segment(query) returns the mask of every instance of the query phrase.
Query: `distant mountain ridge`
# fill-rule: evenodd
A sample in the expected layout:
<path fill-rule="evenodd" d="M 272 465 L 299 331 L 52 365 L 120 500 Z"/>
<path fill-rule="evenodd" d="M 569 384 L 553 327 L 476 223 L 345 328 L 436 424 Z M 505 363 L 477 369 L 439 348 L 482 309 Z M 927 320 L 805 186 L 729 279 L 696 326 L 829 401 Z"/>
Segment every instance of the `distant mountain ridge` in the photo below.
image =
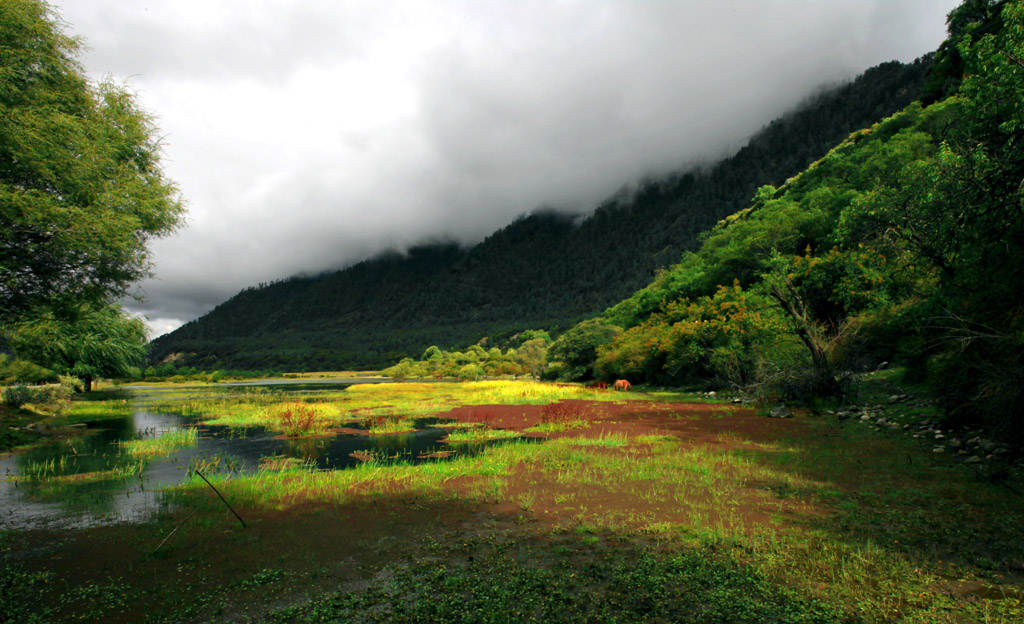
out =
<path fill-rule="evenodd" d="M 756 189 L 765 184 L 779 184 L 801 171 L 849 134 L 899 110 L 920 97 L 933 59 L 930 55 L 910 64 L 889 62 L 870 69 L 855 80 L 812 97 L 800 109 L 769 124 L 733 156 L 705 170 L 684 172 L 640 183 L 634 193 L 609 199 L 586 218 L 541 211 L 517 219 L 469 249 L 448 242 L 414 247 L 405 254 L 390 252 L 337 271 L 313 277 L 297 277 L 240 292 L 207 314 L 152 342 L 151 358 L 156 362 L 179 353 L 177 363 L 206 368 L 227 368 L 304 370 L 381 368 L 409 355 L 418 356 L 430 344 L 459 349 L 488 337 L 491 344 L 500 344 L 517 332 L 531 327 L 559 331 L 616 303 L 650 282 L 652 273 L 677 261 L 682 251 L 694 248 L 700 233 L 749 204 Z"/>

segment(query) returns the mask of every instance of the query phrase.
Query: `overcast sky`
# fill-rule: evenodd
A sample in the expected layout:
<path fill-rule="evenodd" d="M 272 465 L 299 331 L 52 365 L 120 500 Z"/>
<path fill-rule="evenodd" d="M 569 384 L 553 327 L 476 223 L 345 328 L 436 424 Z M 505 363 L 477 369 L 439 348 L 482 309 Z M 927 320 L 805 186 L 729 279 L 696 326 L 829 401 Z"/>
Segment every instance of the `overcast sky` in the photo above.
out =
<path fill-rule="evenodd" d="M 81 59 L 91 76 L 127 80 L 165 137 L 165 171 L 179 185 L 190 211 L 186 228 L 152 246 L 157 278 L 142 283 L 148 302 L 130 307 L 147 315 L 155 336 L 201 315 L 246 286 L 294 275 L 343 267 L 386 249 L 444 235 L 470 244 L 538 206 L 585 212 L 626 183 L 725 155 L 743 146 L 749 136 L 824 84 L 840 82 L 888 59 L 910 61 L 936 48 L 945 35 L 945 17 L 958 0 L 424 0 L 60 0 L 53 3 L 74 34 L 84 37 L 88 49 Z"/>

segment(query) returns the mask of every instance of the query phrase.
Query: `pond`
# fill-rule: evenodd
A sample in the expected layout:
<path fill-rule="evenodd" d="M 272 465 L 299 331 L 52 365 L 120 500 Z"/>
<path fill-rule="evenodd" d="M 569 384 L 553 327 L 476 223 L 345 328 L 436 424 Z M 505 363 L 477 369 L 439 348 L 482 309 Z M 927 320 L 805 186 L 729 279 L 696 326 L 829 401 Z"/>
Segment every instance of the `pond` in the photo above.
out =
<path fill-rule="evenodd" d="M 314 437 L 286 438 L 259 427 L 229 427 L 198 424 L 195 419 L 166 409 L 167 387 L 133 387 L 120 414 L 79 424 L 82 433 L 0 459 L 0 529 L 77 527 L 124 522 L 143 522 L 168 507 L 160 488 L 185 481 L 193 469 L 250 474 L 270 462 L 302 462 L 312 469 L 343 470 L 364 461 L 417 463 L 444 460 L 448 457 L 478 453 L 486 444 L 451 446 L 440 441 L 448 432 L 437 426 L 438 418 L 416 419 L 413 432 L 384 435 L 349 433 Z M 125 452 L 125 443 L 177 435 L 192 429 L 198 432 L 193 442 L 166 455 L 142 460 Z M 275 392 L 286 392 L 290 398 L 313 398 L 328 389 L 337 393 L 351 381 L 313 382 L 274 383 Z M 173 387 L 174 398 L 179 401 L 222 397 L 250 384 Z M 165 405 L 158 412 L 147 407 L 159 399 Z"/>

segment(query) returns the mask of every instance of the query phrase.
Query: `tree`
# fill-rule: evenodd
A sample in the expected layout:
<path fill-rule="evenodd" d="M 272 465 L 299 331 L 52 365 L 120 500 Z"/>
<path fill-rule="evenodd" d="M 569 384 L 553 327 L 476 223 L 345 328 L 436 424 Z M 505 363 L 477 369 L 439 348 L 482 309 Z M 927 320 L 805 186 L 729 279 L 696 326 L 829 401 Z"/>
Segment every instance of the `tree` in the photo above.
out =
<path fill-rule="evenodd" d="M 184 207 L 176 188 L 164 175 L 159 164 L 161 147 L 152 118 L 138 108 L 134 95 L 122 85 L 89 83 L 76 59 L 81 43 L 62 33 L 56 14 L 43 0 L 5 0 L 0 11 L 0 261 L 0 324 L 9 322 L 32 309 L 71 307 L 85 300 L 101 305 L 127 293 L 132 284 L 151 273 L 146 244 L 153 238 L 165 236 L 183 224 Z"/>
<path fill-rule="evenodd" d="M 515 361 L 529 370 L 532 376 L 537 377 L 547 362 L 548 343 L 542 338 L 538 337 L 525 342 L 516 350 Z"/>
<path fill-rule="evenodd" d="M 599 318 L 584 321 L 569 329 L 553 342 L 548 351 L 548 360 L 553 361 L 561 361 L 568 365 L 570 369 L 567 374 L 571 379 L 586 379 L 592 377 L 594 364 L 597 358 L 597 351 L 599 347 L 609 344 L 622 332 L 622 328 L 607 323 Z"/>
<path fill-rule="evenodd" d="M 63 374 L 75 376 L 82 380 L 86 391 L 90 391 L 95 378 L 128 376 L 132 368 L 143 362 L 147 349 L 146 329 L 142 320 L 128 316 L 117 304 L 97 308 L 89 304 L 82 304 L 70 317 L 58 316 L 49 311 L 32 314 L 29 319 L 13 327 L 8 333 L 8 337 L 18 356 Z"/>

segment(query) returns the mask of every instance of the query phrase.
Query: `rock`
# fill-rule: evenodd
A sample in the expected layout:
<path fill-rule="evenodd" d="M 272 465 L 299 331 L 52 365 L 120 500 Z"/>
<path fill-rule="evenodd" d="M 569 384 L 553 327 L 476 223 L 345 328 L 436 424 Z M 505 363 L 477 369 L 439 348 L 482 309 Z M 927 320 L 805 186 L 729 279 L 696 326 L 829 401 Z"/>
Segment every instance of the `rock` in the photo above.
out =
<path fill-rule="evenodd" d="M 860 418 L 861 421 L 866 421 L 870 420 L 871 416 L 868 414 L 863 414 Z"/>
<path fill-rule="evenodd" d="M 965 463 L 970 464 L 978 464 L 982 462 L 982 459 L 976 455 L 974 455 L 965 460 Z"/>
<path fill-rule="evenodd" d="M 948 442 L 949 447 L 956 449 L 960 449 L 963 445 L 962 441 L 958 438 L 953 439 Z"/>
<path fill-rule="evenodd" d="M 880 371 L 888 369 L 890 365 L 888 361 L 883 361 L 876 367 L 876 371 Z"/>
<path fill-rule="evenodd" d="M 777 406 L 770 411 L 769 417 L 776 418 L 792 418 L 793 414 L 787 407 L 783 406 Z"/>
<path fill-rule="evenodd" d="M 942 446 L 937 446 L 935 447 L 934 447 L 932 452 L 935 453 L 944 453 L 946 449 Z"/>
<path fill-rule="evenodd" d="M 939 440 L 940 440 L 945 438 L 944 434 L 940 433 L 937 433 L 934 435 L 934 439 Z"/>
<path fill-rule="evenodd" d="M 899 402 L 901 399 L 900 395 L 891 395 L 888 399 L 888 404 L 893 404 Z"/>
<path fill-rule="evenodd" d="M 732 400 L 732 403 L 737 404 L 742 403 L 742 398 L 738 397 L 737 397 Z"/>
<path fill-rule="evenodd" d="M 716 396 L 716 392 L 714 391 L 710 391 L 706 393 L 708 397 L 714 397 Z"/>

